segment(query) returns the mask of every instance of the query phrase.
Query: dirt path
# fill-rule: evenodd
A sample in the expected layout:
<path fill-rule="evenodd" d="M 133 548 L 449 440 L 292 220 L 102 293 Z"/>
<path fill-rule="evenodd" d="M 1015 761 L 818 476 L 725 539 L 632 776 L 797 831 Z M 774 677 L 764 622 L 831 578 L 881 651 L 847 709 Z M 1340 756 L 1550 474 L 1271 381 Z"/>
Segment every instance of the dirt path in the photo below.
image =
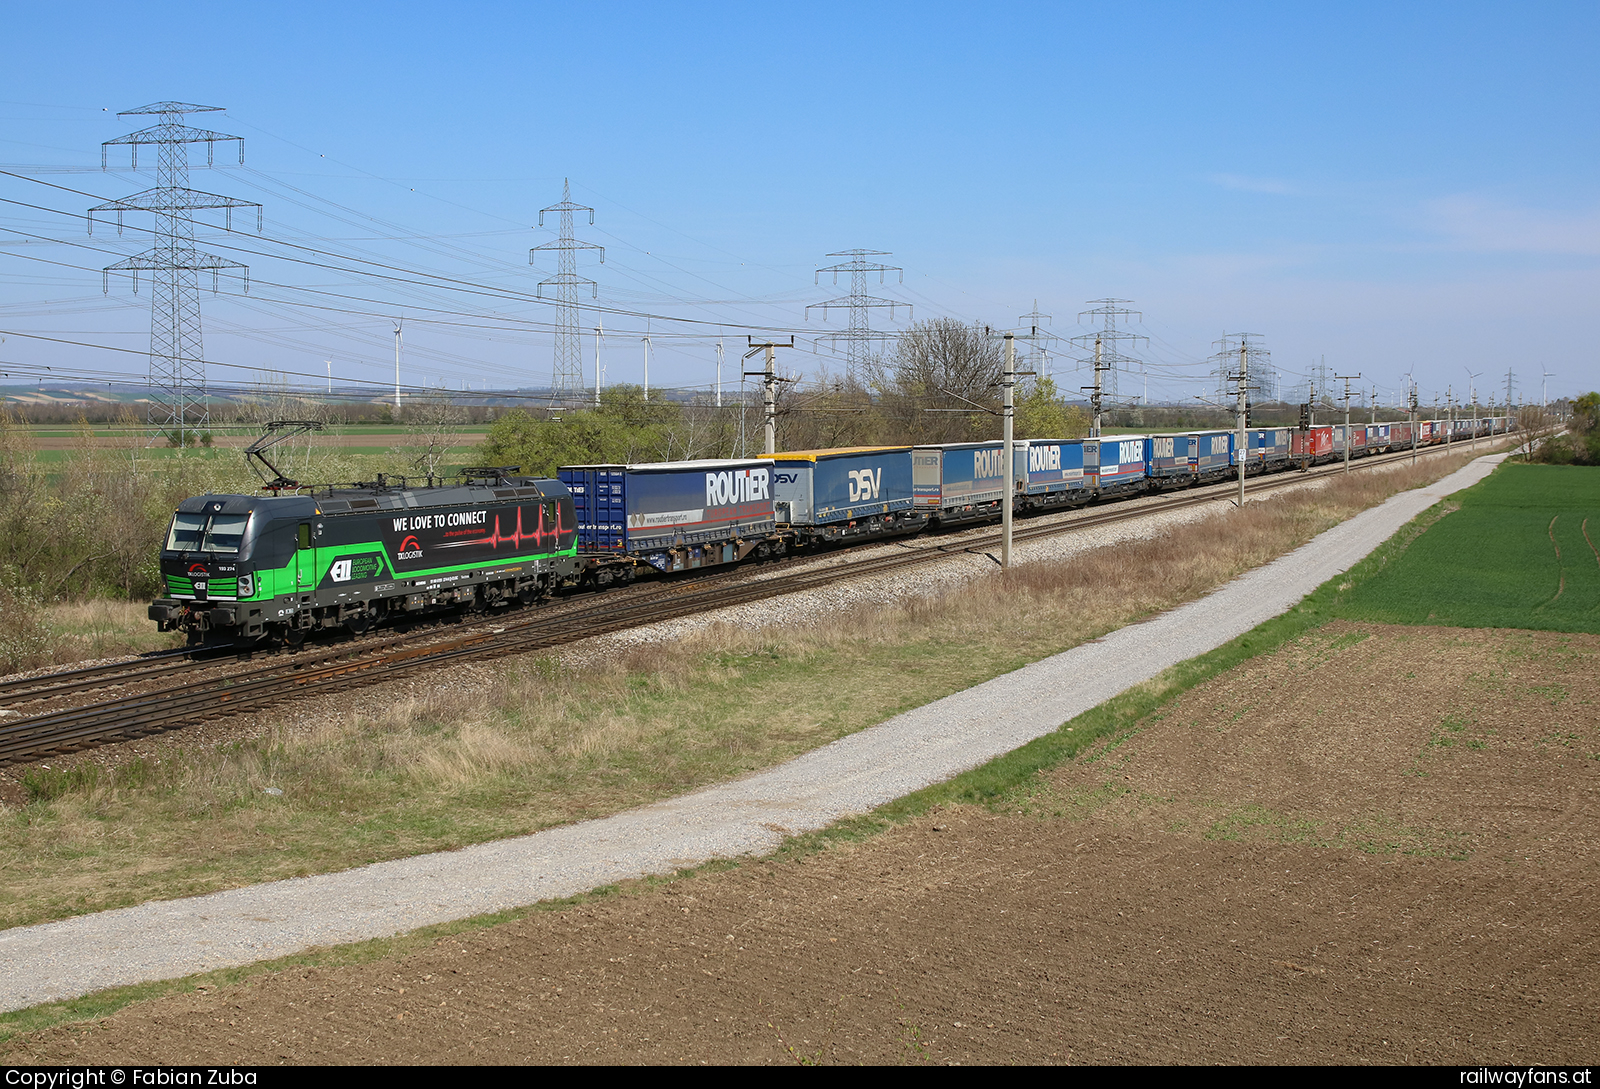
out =
<path fill-rule="evenodd" d="M 1336 624 L 1198 688 L 1128 734 L 1101 745 L 994 808 L 951 808 L 862 843 L 788 861 L 758 862 L 441 941 L 423 950 L 355 967 L 285 971 L 242 985 L 137 1004 L 102 1022 L 17 1038 L 2 1051 L 5 1062 L 1174 1062 L 1573 1063 L 1593 1060 L 1600 1033 L 1591 975 L 1600 944 L 1595 903 L 1600 816 L 1600 637 Z"/>

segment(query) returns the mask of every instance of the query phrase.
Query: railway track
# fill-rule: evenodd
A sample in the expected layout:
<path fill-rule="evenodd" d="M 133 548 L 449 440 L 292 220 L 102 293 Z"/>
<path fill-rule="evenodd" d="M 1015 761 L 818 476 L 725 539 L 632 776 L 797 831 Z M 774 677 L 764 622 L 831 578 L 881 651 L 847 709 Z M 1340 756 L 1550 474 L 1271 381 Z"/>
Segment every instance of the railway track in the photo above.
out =
<path fill-rule="evenodd" d="M 953 541 L 914 537 L 899 549 L 837 565 L 815 566 L 768 577 L 733 577 L 747 572 L 727 572 L 686 583 L 669 584 L 637 596 L 607 593 L 584 603 L 475 623 L 463 634 L 420 641 L 404 633 L 271 657 L 267 662 L 190 680 L 182 675 L 218 663 L 187 651 L 121 664 L 70 671 L 0 684 L 0 703 L 14 703 L 55 697 L 100 686 L 124 686 L 173 678 L 177 681 L 152 690 L 0 722 L 0 766 L 158 733 L 221 715 L 240 713 L 294 699 L 382 683 L 414 673 L 471 660 L 489 660 L 558 646 L 585 638 L 935 562 L 961 553 L 986 555 L 1002 543 L 999 531 Z M 1020 543 L 1180 510 L 1229 498 L 1237 483 L 1225 482 L 1174 493 L 1127 510 L 1119 505 L 1090 509 L 1070 519 L 1015 528 L 1012 541 Z M 1248 494 L 1270 491 L 1343 470 L 1338 463 L 1306 471 L 1254 477 L 1245 483 Z M 1364 458 L 1356 467 L 1374 467 L 1412 456 L 1410 451 Z"/>

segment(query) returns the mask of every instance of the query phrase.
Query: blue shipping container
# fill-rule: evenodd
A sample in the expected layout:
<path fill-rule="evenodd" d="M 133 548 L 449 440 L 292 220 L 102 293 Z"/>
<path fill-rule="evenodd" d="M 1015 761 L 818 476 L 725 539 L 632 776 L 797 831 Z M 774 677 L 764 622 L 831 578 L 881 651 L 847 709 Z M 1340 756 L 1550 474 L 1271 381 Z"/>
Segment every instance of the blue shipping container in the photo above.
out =
<path fill-rule="evenodd" d="M 765 459 L 735 459 L 636 465 L 562 466 L 557 475 L 573 494 L 580 552 L 651 553 L 679 547 L 695 547 L 736 538 L 771 533 L 775 526 L 771 482 L 773 462 Z"/>

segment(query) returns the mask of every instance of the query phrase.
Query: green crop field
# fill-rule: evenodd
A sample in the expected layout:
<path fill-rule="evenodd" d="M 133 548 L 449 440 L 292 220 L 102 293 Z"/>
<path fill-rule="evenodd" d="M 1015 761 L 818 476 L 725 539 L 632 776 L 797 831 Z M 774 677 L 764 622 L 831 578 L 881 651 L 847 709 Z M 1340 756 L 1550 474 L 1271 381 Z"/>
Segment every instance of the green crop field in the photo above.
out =
<path fill-rule="evenodd" d="M 1515 628 L 1600 633 L 1600 468 L 1506 464 L 1481 483 L 1454 497 L 1461 507 L 1433 523 L 1379 574 L 1346 594 L 1338 611 L 1344 617 L 1392 623 Z"/>

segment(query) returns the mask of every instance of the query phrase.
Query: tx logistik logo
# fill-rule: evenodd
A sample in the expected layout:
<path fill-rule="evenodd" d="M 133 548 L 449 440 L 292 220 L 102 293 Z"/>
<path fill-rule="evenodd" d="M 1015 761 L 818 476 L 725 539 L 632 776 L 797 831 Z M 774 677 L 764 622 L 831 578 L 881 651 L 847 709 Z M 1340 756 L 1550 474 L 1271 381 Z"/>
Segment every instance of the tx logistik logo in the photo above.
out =
<path fill-rule="evenodd" d="M 396 557 L 401 560 L 408 560 L 421 559 L 423 552 L 420 544 L 414 535 L 407 535 L 401 543 Z"/>
<path fill-rule="evenodd" d="M 715 507 L 766 500 L 770 499 L 768 470 L 763 467 L 740 471 L 730 471 L 705 474 L 705 507 Z"/>

